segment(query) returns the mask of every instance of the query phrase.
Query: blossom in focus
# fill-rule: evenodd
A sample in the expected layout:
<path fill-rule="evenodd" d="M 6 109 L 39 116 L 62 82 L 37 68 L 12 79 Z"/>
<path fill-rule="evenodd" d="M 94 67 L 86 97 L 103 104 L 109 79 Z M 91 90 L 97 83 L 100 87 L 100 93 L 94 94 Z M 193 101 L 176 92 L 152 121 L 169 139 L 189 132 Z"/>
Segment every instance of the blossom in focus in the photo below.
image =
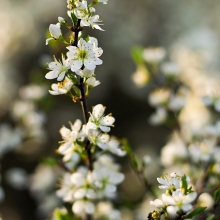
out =
<path fill-rule="evenodd" d="M 66 155 L 64 154 L 69 153 L 69 149 L 70 149 L 74 150 L 75 148 L 74 142 L 78 139 L 83 139 L 85 135 L 81 132 L 81 129 L 82 123 L 78 118 L 73 125 L 70 121 L 70 125 L 71 129 L 69 129 L 64 126 L 60 129 L 60 133 L 63 139 L 63 141 L 60 141 L 61 146 L 58 148 L 58 152 L 61 154 Z"/>
<path fill-rule="evenodd" d="M 45 77 L 45 78 L 50 79 L 58 78 L 57 79 L 57 81 L 62 81 L 64 79 L 65 75 L 68 71 L 70 68 L 71 62 L 62 55 L 62 63 L 61 61 L 59 62 L 55 57 L 54 62 L 50 62 L 48 65 L 50 72 L 47 73 Z"/>
<path fill-rule="evenodd" d="M 89 70 L 94 70 L 96 67 L 96 65 L 100 65 L 102 64 L 102 60 L 99 59 L 100 54 L 97 54 L 96 50 L 102 51 L 102 49 L 100 48 L 94 48 L 93 44 L 89 42 L 87 42 L 81 38 L 78 42 L 78 47 L 72 46 L 67 47 L 68 50 L 67 55 L 69 62 L 71 62 L 71 70 L 74 72 L 80 69 L 82 66 L 83 65 Z"/>
<path fill-rule="evenodd" d="M 67 77 L 65 77 L 63 81 L 59 82 L 56 84 L 52 84 L 51 86 L 52 90 L 49 90 L 49 93 L 52 95 L 60 95 L 65 94 L 69 92 L 73 85 L 73 82 Z"/>
<path fill-rule="evenodd" d="M 110 130 L 110 126 L 113 126 L 113 124 L 115 121 L 114 116 L 113 118 L 110 114 L 105 116 L 104 115 L 105 107 L 101 104 L 97 104 L 93 109 L 92 113 L 90 113 L 89 123 L 88 121 L 87 126 L 91 129 L 95 129 L 99 128 L 104 132 L 109 132 Z"/>
<path fill-rule="evenodd" d="M 81 26 L 91 26 L 91 27 L 99 30 L 104 31 L 97 23 L 101 22 L 100 18 L 99 20 L 99 15 L 93 15 L 95 16 L 91 16 L 85 19 L 81 20 Z"/>
<path fill-rule="evenodd" d="M 82 20 L 83 19 L 88 18 L 88 17 L 90 14 L 90 12 L 87 5 L 87 1 L 86 0 L 82 0 L 81 2 L 77 0 L 76 2 L 75 0 L 76 8 L 74 9 L 74 13 L 77 18 Z"/>

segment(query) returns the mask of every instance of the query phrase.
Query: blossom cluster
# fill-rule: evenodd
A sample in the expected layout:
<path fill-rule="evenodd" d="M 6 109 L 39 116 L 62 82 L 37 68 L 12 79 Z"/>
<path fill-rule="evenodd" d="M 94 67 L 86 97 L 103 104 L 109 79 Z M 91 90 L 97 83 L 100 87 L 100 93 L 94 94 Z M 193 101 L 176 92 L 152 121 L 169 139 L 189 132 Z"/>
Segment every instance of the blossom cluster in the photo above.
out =
<path fill-rule="evenodd" d="M 99 104 L 94 107 L 89 119 L 88 123 L 82 126 L 82 122 L 78 119 L 74 124 L 70 124 L 71 129 L 69 129 L 64 126 L 59 130 L 63 139 L 60 143 L 61 144 L 57 151 L 63 156 L 63 161 L 68 169 L 73 169 L 83 161 L 83 155 L 85 140 L 90 140 L 89 144 L 94 155 L 93 158 L 95 161 L 93 165 L 94 166 L 92 171 L 84 166 L 79 166 L 73 174 L 67 173 L 64 176 L 63 182 L 61 184 L 61 188 L 58 192 L 58 195 L 63 198 L 64 201 L 73 203 L 73 212 L 79 215 L 92 214 L 95 212 L 95 205 L 92 203 L 100 199 L 115 197 L 117 187 L 116 186 L 123 181 L 124 175 L 119 172 L 119 166 L 114 163 L 113 159 L 108 153 L 112 153 L 118 156 L 125 156 L 125 151 L 121 149 L 119 141 L 115 138 L 110 136 L 105 132 L 109 132 L 115 120 L 111 115 L 104 116 L 105 109 L 103 105 Z"/>
<path fill-rule="evenodd" d="M 149 121 L 151 125 L 166 125 L 170 130 L 170 136 L 167 143 L 161 150 L 161 155 L 160 159 L 165 171 L 169 172 L 178 171 L 181 175 L 185 174 L 190 177 L 194 189 L 197 193 L 198 197 L 194 202 L 198 207 L 202 204 L 208 208 L 204 215 L 208 217 L 210 214 L 208 210 L 213 210 L 214 199 L 212 195 L 217 187 L 219 187 L 219 154 L 220 156 L 219 145 L 220 141 L 219 137 L 218 104 L 219 100 L 218 89 L 218 76 L 212 79 L 204 74 L 207 64 L 202 57 L 202 53 L 188 49 L 177 47 L 171 54 L 171 62 L 166 62 L 165 50 L 162 48 L 149 48 L 133 51 L 134 60 L 137 64 L 137 71 L 132 78 L 135 83 L 140 87 L 150 85 L 149 88 L 153 88 L 148 95 L 148 102 L 150 106 L 156 109 L 156 113 L 151 116 Z M 177 214 L 183 213 L 184 216 L 189 210 L 190 204 L 193 200 L 188 199 L 188 193 L 181 191 L 182 187 L 176 187 L 175 183 L 182 183 L 175 180 L 179 178 L 175 177 L 171 173 L 171 176 L 166 176 L 165 181 L 172 183 L 174 190 L 168 191 L 163 195 L 161 200 L 152 201 L 151 204 L 161 209 L 160 212 L 154 212 L 150 219 L 160 219 L 164 207 L 170 218 L 178 218 Z M 194 56 L 198 62 L 190 62 Z M 139 84 L 144 77 L 146 79 L 143 84 Z M 185 202 L 184 195 L 187 196 L 188 205 Z M 161 179 L 158 179 L 159 183 L 165 182 Z M 177 199 L 182 197 L 182 203 Z M 179 206 L 182 204 L 188 206 Z M 178 205 L 173 202 L 176 201 Z"/>
<path fill-rule="evenodd" d="M 161 214 L 166 214 L 164 215 L 167 216 L 172 219 L 176 218 L 178 215 L 183 213 L 185 214 L 190 211 L 193 207 L 191 203 L 195 200 L 197 196 L 196 192 L 192 191 L 192 187 L 188 187 L 189 183 L 190 183 L 189 179 L 185 176 L 179 176 L 175 173 L 171 173 L 170 175 L 167 175 L 162 178 L 157 178 L 157 181 L 161 184 L 160 189 L 165 189 L 166 193 L 162 194 L 161 199 L 154 199 L 156 200 L 150 202 L 150 204 L 157 208 L 161 211 L 163 211 L 162 213 L 155 211 L 151 214 L 154 220 L 154 215 L 159 217 L 155 219 L 160 219 Z"/>

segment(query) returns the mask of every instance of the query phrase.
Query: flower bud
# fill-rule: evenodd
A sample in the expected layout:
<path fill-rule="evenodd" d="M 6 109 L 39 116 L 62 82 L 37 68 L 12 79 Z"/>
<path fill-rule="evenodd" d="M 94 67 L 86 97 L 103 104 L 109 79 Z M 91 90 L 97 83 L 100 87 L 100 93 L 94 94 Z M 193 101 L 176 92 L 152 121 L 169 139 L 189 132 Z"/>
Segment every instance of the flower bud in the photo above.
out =
<path fill-rule="evenodd" d="M 51 35 L 54 39 L 58 39 L 61 35 L 62 37 L 61 29 L 60 28 L 60 24 L 59 23 L 55 25 L 54 24 L 50 24 L 49 29 Z"/>
<path fill-rule="evenodd" d="M 64 24 L 66 23 L 66 20 L 62 17 L 58 17 L 58 19 L 59 23 Z"/>

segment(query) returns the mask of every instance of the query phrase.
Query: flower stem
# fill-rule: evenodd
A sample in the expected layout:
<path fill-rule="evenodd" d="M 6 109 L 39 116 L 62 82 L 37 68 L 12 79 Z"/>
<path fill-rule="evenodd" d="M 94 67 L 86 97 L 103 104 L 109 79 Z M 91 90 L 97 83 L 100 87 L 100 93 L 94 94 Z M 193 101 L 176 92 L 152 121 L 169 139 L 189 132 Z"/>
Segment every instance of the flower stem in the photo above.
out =
<path fill-rule="evenodd" d="M 80 82 L 78 86 L 80 90 L 81 93 L 80 102 L 82 110 L 84 121 L 85 125 L 88 122 L 89 118 L 87 105 L 85 91 L 85 86 L 83 82 L 83 78 L 81 76 L 80 78 Z M 87 159 L 87 165 L 89 170 L 92 171 L 93 169 L 92 156 L 90 144 L 90 141 L 87 139 L 85 146 L 85 150 L 86 148 L 88 158 Z M 82 31 L 82 27 L 80 27 L 80 25 L 81 19 L 78 19 L 77 24 L 78 25 L 71 30 L 75 33 L 74 40 L 74 41 L 72 45 L 73 46 L 77 47 L 79 35 L 79 32 Z M 92 216 L 88 214 L 87 213 L 85 220 L 92 220 Z M 81 69 L 83 70 L 84 69 L 84 65 Z"/>
<path fill-rule="evenodd" d="M 82 76 L 81 78 L 80 76 L 80 82 L 78 86 L 80 90 L 81 94 L 80 100 L 83 116 L 85 125 L 88 122 L 89 118 L 87 104 L 86 100 L 85 87 Z M 92 157 L 91 149 L 90 145 L 90 141 L 88 140 L 86 141 L 85 150 L 86 148 L 88 158 L 87 165 L 89 169 L 89 170 L 93 170 Z M 79 32 L 83 30 L 82 29 L 80 26 L 81 19 L 78 19 L 77 24 L 78 25 L 71 30 L 75 33 L 74 40 L 74 41 L 72 45 L 77 47 L 79 35 Z M 84 69 L 84 65 L 83 67 L 80 69 Z"/>

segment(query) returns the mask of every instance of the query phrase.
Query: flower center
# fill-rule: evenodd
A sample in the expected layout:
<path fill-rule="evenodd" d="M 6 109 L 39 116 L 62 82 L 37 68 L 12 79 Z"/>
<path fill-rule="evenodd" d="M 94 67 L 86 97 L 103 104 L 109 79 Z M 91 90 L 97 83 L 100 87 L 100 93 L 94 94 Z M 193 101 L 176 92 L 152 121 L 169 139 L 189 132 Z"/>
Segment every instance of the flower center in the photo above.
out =
<path fill-rule="evenodd" d="M 79 58 L 82 60 L 83 60 L 88 57 L 88 54 L 86 50 L 80 50 L 78 56 L 79 54 Z"/>

